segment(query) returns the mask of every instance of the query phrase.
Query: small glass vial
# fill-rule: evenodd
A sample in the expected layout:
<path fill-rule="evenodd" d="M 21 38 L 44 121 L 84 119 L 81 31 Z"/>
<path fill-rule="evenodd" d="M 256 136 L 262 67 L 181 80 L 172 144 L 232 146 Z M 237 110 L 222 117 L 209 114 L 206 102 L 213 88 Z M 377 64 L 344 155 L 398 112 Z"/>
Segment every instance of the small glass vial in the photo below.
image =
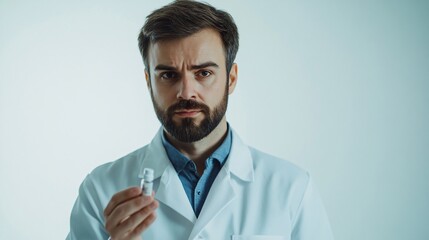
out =
<path fill-rule="evenodd" d="M 145 168 L 143 171 L 143 179 L 141 180 L 142 190 L 144 196 L 150 196 L 152 195 L 153 185 L 154 174 L 154 170 L 149 168 Z"/>

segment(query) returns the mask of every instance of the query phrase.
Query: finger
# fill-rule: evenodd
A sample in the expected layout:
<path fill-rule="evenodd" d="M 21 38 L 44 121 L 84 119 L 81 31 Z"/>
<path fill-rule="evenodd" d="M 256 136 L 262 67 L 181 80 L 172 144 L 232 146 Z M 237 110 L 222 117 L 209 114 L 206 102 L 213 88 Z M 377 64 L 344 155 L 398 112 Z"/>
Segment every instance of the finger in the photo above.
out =
<path fill-rule="evenodd" d="M 132 215 L 136 213 L 147 206 L 151 204 L 154 200 L 152 197 L 148 196 L 144 196 L 140 195 L 140 196 L 134 198 L 120 204 L 115 208 L 107 218 L 106 221 L 106 226 L 107 228 L 107 224 L 111 227 L 115 228 L 117 226 L 127 219 Z"/>
<path fill-rule="evenodd" d="M 143 223 L 148 226 L 153 222 L 155 215 L 155 211 L 159 205 L 157 201 L 153 201 L 151 204 L 145 207 L 131 216 L 120 224 L 115 230 L 118 235 L 121 236 L 128 234 L 134 235 L 135 234 L 141 234 L 141 232 L 147 228 L 138 227 Z"/>
<path fill-rule="evenodd" d="M 132 238 L 134 238 L 140 236 L 142 232 L 146 230 L 156 219 L 156 212 L 153 212 L 133 230 L 127 234 Z"/>
<path fill-rule="evenodd" d="M 134 236 L 138 236 L 150 226 L 156 219 L 156 212 L 152 213 L 154 214 L 149 215 L 149 217 L 147 218 L 133 230 L 130 234 L 130 235 L 134 237 Z"/>
<path fill-rule="evenodd" d="M 111 214 L 113 210 L 114 209 L 120 204 L 126 201 L 126 200 L 134 198 L 140 195 L 141 195 L 142 190 L 138 187 L 131 187 L 115 194 L 111 199 L 108 204 L 104 211 L 104 216 L 105 218 Z"/>

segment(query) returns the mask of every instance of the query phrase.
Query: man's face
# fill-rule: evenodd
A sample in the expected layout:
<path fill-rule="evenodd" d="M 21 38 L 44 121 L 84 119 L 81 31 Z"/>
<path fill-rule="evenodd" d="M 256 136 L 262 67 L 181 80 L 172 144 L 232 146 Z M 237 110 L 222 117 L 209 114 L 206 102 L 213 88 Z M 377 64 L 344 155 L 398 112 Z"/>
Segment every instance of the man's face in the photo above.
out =
<path fill-rule="evenodd" d="M 221 38 L 217 31 L 210 29 L 204 29 L 196 33 L 184 38 L 160 41 L 150 46 L 149 59 L 150 76 L 146 71 L 146 78 L 156 114 L 167 132 L 176 139 L 182 142 L 195 142 L 205 137 L 216 128 L 223 119 L 227 108 L 228 94 L 232 93 L 235 85 L 236 75 L 236 65 L 233 66 L 232 76 L 227 74 L 225 63 L 225 55 Z M 228 82 L 228 75 L 232 81 Z"/>

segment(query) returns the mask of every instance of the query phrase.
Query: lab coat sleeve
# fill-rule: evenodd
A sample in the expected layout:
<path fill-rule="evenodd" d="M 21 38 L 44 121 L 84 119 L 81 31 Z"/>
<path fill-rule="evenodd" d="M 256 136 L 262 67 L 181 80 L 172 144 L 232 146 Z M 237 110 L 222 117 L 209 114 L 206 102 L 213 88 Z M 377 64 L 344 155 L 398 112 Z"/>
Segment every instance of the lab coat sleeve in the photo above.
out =
<path fill-rule="evenodd" d="M 79 189 L 79 194 L 77 199 L 72 210 L 70 221 L 70 231 L 66 239 L 66 240 L 109 239 L 104 227 L 104 221 L 103 210 L 100 203 L 99 199 L 95 193 L 97 192 L 94 184 L 91 178 L 91 175 L 88 175 L 85 179 L 81 185 Z"/>
<path fill-rule="evenodd" d="M 308 179 L 307 186 L 300 204 L 294 219 L 292 222 L 293 229 L 292 230 L 292 240 L 312 240 L 316 239 L 321 240 L 334 240 L 328 218 L 321 200 L 317 192 L 313 187 L 310 176 Z"/>

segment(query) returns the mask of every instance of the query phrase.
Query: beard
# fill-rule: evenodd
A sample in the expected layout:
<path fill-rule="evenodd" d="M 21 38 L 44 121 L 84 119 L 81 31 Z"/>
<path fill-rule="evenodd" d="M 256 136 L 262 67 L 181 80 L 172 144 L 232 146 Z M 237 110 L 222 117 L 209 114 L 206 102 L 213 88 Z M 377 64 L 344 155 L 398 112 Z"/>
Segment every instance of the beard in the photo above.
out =
<path fill-rule="evenodd" d="M 228 80 L 227 82 L 224 94 L 219 104 L 215 106 L 212 111 L 207 105 L 193 100 L 180 100 L 169 107 L 164 111 L 157 103 L 154 98 L 152 88 L 150 91 L 153 104 L 157 117 L 167 132 L 178 141 L 188 143 L 199 141 L 209 135 L 219 124 L 226 112 L 228 100 Z M 199 125 L 196 124 L 193 118 L 181 118 L 179 123 L 173 122 L 173 117 L 176 111 L 181 110 L 186 110 L 189 109 L 199 109 L 203 115 L 204 113 L 204 118 Z"/>

